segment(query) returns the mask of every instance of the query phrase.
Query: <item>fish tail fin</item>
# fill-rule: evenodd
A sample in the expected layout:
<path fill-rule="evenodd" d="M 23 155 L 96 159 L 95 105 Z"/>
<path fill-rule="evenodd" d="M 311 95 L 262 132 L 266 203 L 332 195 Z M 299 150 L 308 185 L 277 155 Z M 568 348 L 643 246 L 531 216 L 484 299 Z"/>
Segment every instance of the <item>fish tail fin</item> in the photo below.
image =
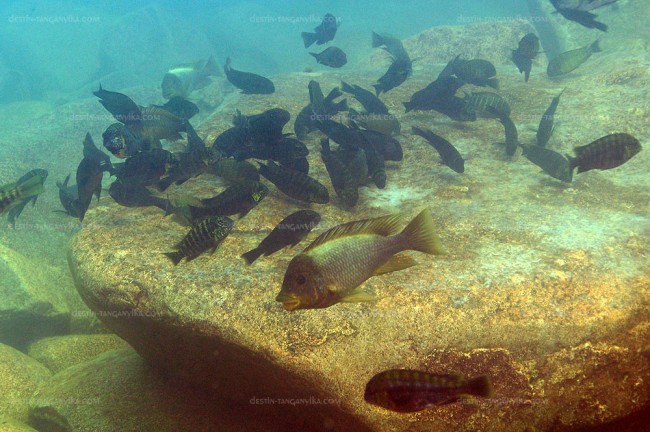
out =
<path fill-rule="evenodd" d="M 405 110 L 406 113 L 410 112 L 413 108 L 412 106 L 412 102 L 408 101 L 410 102 L 403 102 L 403 103 Z"/>
<path fill-rule="evenodd" d="M 241 257 L 245 259 L 247 261 L 248 265 L 250 265 L 260 257 L 263 253 L 263 251 L 258 248 L 255 248 L 241 255 Z"/>
<path fill-rule="evenodd" d="M 44 190 L 43 181 L 45 180 L 39 175 L 37 175 L 20 184 L 18 187 L 21 195 L 24 197 L 29 197 L 36 196 L 42 193 Z"/>
<path fill-rule="evenodd" d="M 404 243 L 409 250 L 414 250 L 435 255 L 441 255 L 446 253 L 443 248 L 440 239 L 436 233 L 432 218 L 427 207 L 425 209 L 416 216 L 404 229 L 400 235 L 404 240 Z"/>
<path fill-rule="evenodd" d="M 340 302 L 348 303 L 373 302 L 380 300 L 380 298 L 372 294 L 365 291 L 359 287 L 358 287 L 342 295 Z"/>
<path fill-rule="evenodd" d="M 352 93 L 354 92 L 354 88 L 350 85 L 347 83 L 343 81 L 341 81 L 341 90 L 344 92 L 348 93 Z"/>
<path fill-rule="evenodd" d="M 229 57 L 227 57 L 225 64 L 223 69 L 225 74 L 228 74 L 229 71 L 231 66 L 231 58 Z"/>
<path fill-rule="evenodd" d="M 375 87 L 376 96 L 379 96 L 381 94 L 382 90 L 382 85 L 378 83 L 378 84 L 371 85 L 373 86 L 374 89 Z"/>
<path fill-rule="evenodd" d="M 183 256 L 180 252 L 176 251 L 172 252 L 165 252 L 164 255 L 171 259 L 174 264 L 174 265 L 178 265 L 181 260 L 182 260 Z"/>
<path fill-rule="evenodd" d="M 313 56 L 316 60 L 319 64 L 320 63 L 319 56 L 319 54 L 317 53 L 310 53 L 312 52 L 308 53 Z"/>
<path fill-rule="evenodd" d="M 339 102 L 334 104 L 333 104 L 335 109 L 339 111 L 339 112 L 344 111 L 348 111 L 349 109 L 347 102 L 347 99 L 344 99 Z"/>
<path fill-rule="evenodd" d="M 215 58 L 214 55 L 211 55 L 203 68 L 203 73 L 207 76 L 216 76 L 220 74 L 220 68 L 217 63 Z"/>
<path fill-rule="evenodd" d="M 301 34 L 305 48 L 309 48 L 312 44 L 316 42 L 318 38 L 318 34 L 314 33 L 306 32 L 302 32 Z"/>
<path fill-rule="evenodd" d="M 525 71 L 525 82 L 528 82 L 530 77 L 530 71 L 526 70 L 528 71 Z"/>
<path fill-rule="evenodd" d="M 602 52 L 602 48 L 601 50 L 599 43 L 600 43 L 600 40 L 595 40 L 590 46 L 591 52 L 593 53 Z M 607 31 L 607 26 L 601 23 L 597 23 L 600 24 L 601 24 L 606 27 L 604 28 L 606 29 L 602 31 Z M 598 27 L 597 27 L 597 28 L 601 29 Z"/>
<path fill-rule="evenodd" d="M 492 396 L 494 392 L 493 387 L 491 381 L 489 377 L 484 375 L 473 379 L 467 382 L 467 392 L 472 395 L 477 396 L 484 397 L 488 398 Z"/>

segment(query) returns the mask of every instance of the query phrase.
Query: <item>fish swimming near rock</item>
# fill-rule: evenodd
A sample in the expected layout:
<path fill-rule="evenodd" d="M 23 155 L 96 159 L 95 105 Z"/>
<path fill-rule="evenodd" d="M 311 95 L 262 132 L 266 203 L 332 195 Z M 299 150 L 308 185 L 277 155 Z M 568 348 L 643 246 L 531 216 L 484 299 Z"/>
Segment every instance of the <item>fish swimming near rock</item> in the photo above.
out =
<path fill-rule="evenodd" d="M 372 34 L 372 47 L 375 48 L 382 47 L 395 59 L 408 59 L 409 57 L 405 49 L 401 40 L 395 37 L 385 33 L 381 34 L 373 31 Z"/>
<path fill-rule="evenodd" d="M 21 201 L 12 206 L 12 207 L 7 214 L 8 220 L 12 225 L 15 230 L 16 220 L 20 215 L 26 206 L 31 202 L 33 207 L 35 205 L 39 195 L 33 195 Z M 35 169 L 24 174 L 21 178 L 17 180 L 16 184 L 19 186 L 27 181 L 32 178 L 38 176 L 41 178 L 43 183 L 44 183 L 48 176 L 48 171 L 43 169 Z"/>
<path fill-rule="evenodd" d="M 257 168 L 249 162 L 245 161 L 240 161 L 233 159 L 221 159 L 212 165 L 210 172 L 215 175 L 231 183 L 239 183 L 245 181 L 250 181 L 255 182 L 259 181 L 259 174 Z"/>
<path fill-rule="evenodd" d="M 569 157 L 570 166 L 572 170 L 577 167 L 577 173 L 589 171 L 593 169 L 606 170 L 615 168 L 627 162 L 634 156 L 640 152 L 642 148 L 640 142 L 632 135 L 625 133 L 615 133 L 603 137 L 587 145 L 573 148 L 577 157 Z"/>
<path fill-rule="evenodd" d="M 299 171 L 293 170 L 279 165 L 269 160 L 266 165 L 259 163 L 259 173 L 277 187 L 281 191 L 288 196 L 297 200 L 310 203 L 327 204 L 329 201 L 329 194 L 326 187 L 318 181 Z"/>
<path fill-rule="evenodd" d="M 389 114 L 388 108 L 386 106 L 375 94 L 357 85 L 351 85 L 342 81 L 341 86 L 342 91 L 353 95 L 355 99 L 362 104 L 366 112 L 378 114 Z"/>
<path fill-rule="evenodd" d="M 564 89 L 559 95 L 553 98 L 551 103 L 545 112 L 540 121 L 538 129 L 536 135 L 536 142 L 538 146 L 545 147 L 552 135 L 554 130 L 554 116 L 557 108 L 560 101 L 560 97 L 564 91 Z"/>
<path fill-rule="evenodd" d="M 228 81 L 234 86 L 240 89 L 242 94 L 271 94 L 275 92 L 275 88 L 273 82 L 267 78 L 253 73 L 240 71 L 236 70 L 231 67 L 231 60 L 229 56 L 224 67 L 224 72 Z"/>
<path fill-rule="evenodd" d="M 550 61 L 547 68 L 547 75 L 551 78 L 567 74 L 576 69 L 588 60 L 593 53 L 603 52 L 602 51 L 599 45 L 599 40 L 598 40 L 584 47 L 562 53 L 557 56 Z"/>
<path fill-rule="evenodd" d="M 59 199 L 64 211 L 56 210 L 75 218 L 80 218 L 80 212 L 78 200 L 78 190 L 77 185 L 68 185 L 70 177 L 69 173 L 63 182 L 55 182 L 59 190 Z"/>
<path fill-rule="evenodd" d="M 447 75 L 437 78 L 423 89 L 416 92 L 412 95 L 410 101 L 403 103 L 406 113 L 415 110 L 437 110 L 456 94 L 457 90 L 465 84 L 457 77 Z"/>
<path fill-rule="evenodd" d="M 616 3 L 619 0 L 557 0 L 557 5 L 555 6 L 565 9 L 571 9 L 585 11 L 589 11 L 593 10 Z"/>
<path fill-rule="evenodd" d="M 568 183 L 572 183 L 573 170 L 568 159 L 561 154 L 547 148 L 536 145 L 522 145 L 523 155 L 530 161 L 542 169 L 545 173 L 558 180 Z"/>
<path fill-rule="evenodd" d="M 329 47 L 320 53 L 310 53 L 316 60 L 320 64 L 334 68 L 339 68 L 347 64 L 347 57 L 344 51 L 337 47 Z"/>
<path fill-rule="evenodd" d="M 514 156 L 516 152 L 517 148 L 519 144 L 518 137 L 518 132 L 516 126 L 512 120 L 509 115 L 501 114 L 498 117 L 500 121 L 504 127 L 505 137 L 505 143 L 506 155 L 510 157 Z"/>
<path fill-rule="evenodd" d="M 210 83 L 209 76 L 218 76 L 220 73 L 220 69 L 214 57 L 211 55 L 207 61 L 199 61 L 192 63 L 179 64 L 171 68 L 165 73 L 161 86 L 162 90 L 162 94 L 165 99 L 171 99 L 177 97 L 188 98 L 193 91 L 203 88 Z"/>
<path fill-rule="evenodd" d="M 131 183 L 118 179 L 109 186 L 109 194 L 117 204 L 127 207 L 142 207 L 155 206 L 166 212 L 170 210 L 172 206 L 169 200 L 155 196 L 142 184 L 138 183 Z"/>
<path fill-rule="evenodd" d="M 390 137 L 394 134 L 399 134 L 401 131 L 401 126 L 396 116 L 389 114 L 381 114 L 364 112 L 360 113 L 351 108 L 348 111 L 349 116 L 348 117 L 350 121 L 363 128 L 369 131 L 376 132 L 388 137 Z"/>
<path fill-rule="evenodd" d="M 373 85 L 377 95 L 387 92 L 403 84 L 412 72 L 412 61 L 407 57 L 405 58 L 393 58 L 392 62 L 386 73 L 378 79 L 377 83 Z"/>
<path fill-rule="evenodd" d="M 321 23 L 314 29 L 314 32 L 302 32 L 301 34 L 305 48 L 308 48 L 315 43 L 318 45 L 324 44 L 334 39 L 339 25 L 336 18 L 332 14 L 328 13 L 324 15 Z"/>
<path fill-rule="evenodd" d="M 486 60 L 481 59 L 461 60 L 459 54 L 455 59 L 453 59 L 441 73 L 439 77 L 449 76 L 453 74 L 464 82 L 480 86 L 489 86 L 498 89 L 498 80 L 495 78 L 496 74 L 496 69 L 492 63 Z"/>
<path fill-rule="evenodd" d="M 416 264 L 410 256 L 398 253 L 407 250 L 414 250 L 429 254 L 439 255 L 444 253 L 440 240 L 437 235 L 429 212 L 427 208 L 417 216 L 400 232 L 399 228 L 400 214 L 352 222 L 337 226 L 320 235 L 301 253 L 292 259 L 285 274 L 281 290 L 275 300 L 281 302 L 286 310 L 325 308 L 340 302 L 354 302 L 371 301 L 376 298 L 360 290 L 360 285 L 372 276 L 405 269 Z"/>
<path fill-rule="evenodd" d="M 4 214 L 9 211 L 17 205 L 30 198 L 35 197 L 42 193 L 44 190 L 43 184 L 44 180 L 41 176 L 36 175 L 19 184 L 20 183 L 16 182 L 0 186 L 0 214 Z"/>
<path fill-rule="evenodd" d="M 590 12 L 587 5 L 587 9 L 573 8 L 562 7 L 562 0 L 551 0 L 552 4 L 558 13 L 568 20 L 575 22 L 589 29 L 597 29 L 607 33 L 608 27 L 606 24 L 596 21 L 597 15 Z M 605 4 L 600 5 L 604 6 Z"/>
<path fill-rule="evenodd" d="M 333 187 L 336 193 L 347 206 L 352 207 L 356 205 L 359 199 L 358 186 L 358 182 L 348 165 L 341 159 L 340 154 L 331 151 L 328 137 L 321 139 L 321 157 L 328 173 Z"/>
<path fill-rule="evenodd" d="M 298 139 L 304 139 L 311 132 L 318 129 L 317 124 L 318 119 L 310 102 L 310 103 L 301 110 L 294 123 L 294 131 Z M 340 112 L 349 110 L 346 98 L 336 103 L 335 100 L 342 95 L 341 91 L 336 87 L 331 90 L 327 96 L 322 98 L 322 104 L 318 116 L 330 117 L 334 116 Z M 318 86 L 318 91 L 322 92 L 319 84 L 315 81 L 311 81 L 315 84 L 309 84 Z"/>
<path fill-rule="evenodd" d="M 511 112 L 511 108 L 504 98 L 498 94 L 493 92 L 474 92 L 466 95 L 465 99 L 469 109 L 485 116 L 492 117 L 509 116 Z"/>
<path fill-rule="evenodd" d="M 202 207 L 192 206 L 187 206 L 190 213 L 190 219 L 194 221 L 207 217 L 214 216 L 229 216 L 238 214 L 240 218 L 245 216 L 265 198 L 269 194 L 269 189 L 262 182 L 255 182 L 245 181 L 230 186 L 216 196 L 211 198 L 201 200 Z"/>
<path fill-rule="evenodd" d="M 208 217 L 194 225 L 185 237 L 176 245 L 177 251 L 163 253 L 176 265 L 184 258 L 189 262 L 209 250 L 213 253 L 232 230 L 234 223 L 230 218 L 223 216 Z"/>
<path fill-rule="evenodd" d="M 263 239 L 257 247 L 241 255 L 249 265 L 255 261 L 261 256 L 268 256 L 288 246 L 294 247 L 315 228 L 319 224 L 321 217 L 318 213 L 310 210 L 301 210 L 291 214 L 285 218 L 272 230 L 270 234 Z"/>
<path fill-rule="evenodd" d="M 112 176 L 113 172 L 113 167 L 109 156 L 99 149 L 95 144 L 93 139 L 88 131 L 83 142 L 83 156 L 91 158 L 97 161 L 104 171 L 109 172 Z"/>
<path fill-rule="evenodd" d="M 190 119 L 200 111 L 197 105 L 179 96 L 175 96 L 171 98 L 164 104 L 160 107 L 183 119 L 188 120 Z"/>
<path fill-rule="evenodd" d="M 93 195 L 95 195 L 99 201 L 102 188 L 103 168 L 96 160 L 88 157 L 84 157 L 78 166 L 76 173 L 76 181 L 78 190 L 80 218 L 82 222 L 86 212 L 90 205 Z"/>
<path fill-rule="evenodd" d="M 157 148 L 147 151 L 142 151 L 131 157 L 127 158 L 123 165 L 118 170 L 117 177 L 126 182 L 146 185 L 150 185 L 155 183 L 163 176 L 167 174 L 178 161 L 174 154 L 166 150 Z"/>
<path fill-rule="evenodd" d="M 391 411 L 402 413 L 416 412 L 435 406 L 444 405 L 456 402 L 466 396 L 475 396 L 487 398 L 492 397 L 493 390 L 490 378 L 486 375 L 467 380 L 462 375 L 442 374 L 436 374 L 424 371 L 404 369 L 394 369 L 378 373 L 367 383 L 364 394 L 364 399 L 368 402 Z"/>
<path fill-rule="evenodd" d="M 456 148 L 447 140 L 429 130 L 422 129 L 414 126 L 412 130 L 413 133 L 425 139 L 438 153 L 441 159 L 441 163 L 447 166 L 457 173 L 464 173 L 464 160 Z"/>
<path fill-rule="evenodd" d="M 533 33 L 529 33 L 520 40 L 517 49 L 512 51 L 511 59 L 515 63 L 520 73 L 525 73 L 525 82 L 528 82 L 532 68 L 532 62 L 539 53 L 540 45 L 539 38 Z"/>

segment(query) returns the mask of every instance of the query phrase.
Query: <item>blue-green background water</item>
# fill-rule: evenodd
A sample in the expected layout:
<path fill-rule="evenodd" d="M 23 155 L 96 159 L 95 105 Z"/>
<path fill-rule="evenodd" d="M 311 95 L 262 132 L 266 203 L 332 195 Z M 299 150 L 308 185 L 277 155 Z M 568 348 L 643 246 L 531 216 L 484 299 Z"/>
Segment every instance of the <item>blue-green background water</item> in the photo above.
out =
<path fill-rule="evenodd" d="M 341 25 L 335 43 L 346 52 L 351 66 L 371 51 L 369 34 L 372 30 L 391 33 L 403 39 L 438 24 L 462 25 L 467 17 L 513 17 L 527 15 L 526 3 L 520 0 L 460 1 L 431 1 L 423 0 L 389 1 L 314 1 L 310 2 L 200 1 L 195 2 L 163 1 L 144 3 L 120 0 L 91 2 L 81 1 L 5 1 L 0 7 L 0 101 L 44 98 L 72 92 L 113 74 L 112 84 L 115 89 L 158 81 L 166 68 L 175 63 L 193 61 L 215 53 L 220 64 L 230 55 L 236 67 L 271 74 L 300 70 L 314 61 L 302 46 L 300 32 L 309 31 L 318 24 L 324 13 L 330 11 L 340 19 Z M 313 47 L 311 51 L 319 52 L 322 47 Z"/>

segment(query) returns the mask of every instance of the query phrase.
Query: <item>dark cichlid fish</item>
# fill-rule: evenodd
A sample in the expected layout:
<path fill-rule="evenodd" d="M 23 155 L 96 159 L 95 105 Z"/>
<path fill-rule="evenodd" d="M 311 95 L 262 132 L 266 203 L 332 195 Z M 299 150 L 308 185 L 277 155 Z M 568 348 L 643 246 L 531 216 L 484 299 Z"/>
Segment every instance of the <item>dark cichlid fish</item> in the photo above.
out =
<path fill-rule="evenodd" d="M 416 92 L 412 95 L 410 101 L 403 103 L 406 113 L 415 110 L 438 110 L 438 108 L 448 102 L 450 98 L 454 97 L 458 89 L 464 85 L 463 81 L 453 76 L 443 76 L 438 78 L 423 89 Z"/>
<path fill-rule="evenodd" d="M 90 157 L 84 157 L 78 166 L 76 173 L 76 181 L 78 190 L 80 218 L 82 222 L 86 212 L 90 205 L 93 194 L 99 199 L 101 194 L 103 173 L 104 169 L 101 163 L 95 159 Z"/>
<path fill-rule="evenodd" d="M 395 369 L 378 373 L 368 382 L 365 389 L 364 398 L 367 402 L 395 412 L 405 413 L 416 412 L 430 407 L 452 403 L 459 401 L 461 397 L 469 395 L 490 398 L 493 394 L 491 380 L 486 376 L 482 376 L 469 380 L 460 375 L 440 374 L 435 374 L 423 371 L 403 369 Z"/>
<path fill-rule="evenodd" d="M 316 59 L 317 63 L 334 68 L 339 68 L 343 66 L 347 63 L 347 57 L 344 51 L 337 47 L 329 47 L 320 53 L 308 53 Z"/>
<path fill-rule="evenodd" d="M 365 152 L 362 148 L 357 148 L 355 149 L 340 147 L 335 153 L 339 160 L 342 160 L 347 166 L 356 182 L 357 185 L 362 185 L 366 183 L 369 178 L 367 160 Z"/>
<path fill-rule="evenodd" d="M 141 121 L 141 116 L 140 107 L 130 98 L 122 93 L 105 90 L 100 84 L 99 90 L 92 93 L 100 99 L 99 101 L 105 109 L 111 113 L 116 120 L 123 124 L 136 123 Z"/>
<path fill-rule="evenodd" d="M 540 47 L 539 39 L 534 33 L 529 33 L 521 39 L 516 50 L 513 50 L 511 58 L 517 67 L 520 73 L 525 73 L 525 82 L 529 82 L 530 73 L 532 69 L 532 60 L 538 55 Z"/>
<path fill-rule="evenodd" d="M 488 117 L 493 117 L 510 116 L 511 110 L 509 105 L 501 96 L 496 93 L 490 92 L 474 92 L 465 96 L 467 107 L 478 114 L 482 114 Z"/>
<path fill-rule="evenodd" d="M 568 20 L 576 22 L 589 29 L 597 29 L 607 33 L 608 27 L 606 24 L 596 21 L 597 15 L 590 12 L 589 11 L 588 5 L 586 9 L 572 8 L 566 8 L 562 6 L 563 0 L 550 0 L 558 13 Z"/>
<path fill-rule="evenodd" d="M 226 130 L 218 136 L 216 138 L 212 146 L 212 148 L 218 151 L 226 157 L 232 157 L 235 151 L 250 144 L 251 140 L 249 134 L 245 129 L 236 126 Z"/>
<path fill-rule="evenodd" d="M 298 139 L 305 139 L 308 133 L 318 129 L 316 115 L 312 106 L 311 103 L 303 108 L 296 118 L 294 125 L 294 131 Z M 321 115 L 325 117 L 330 117 L 334 116 L 340 112 L 348 110 L 347 100 L 345 99 L 335 103 L 334 100 L 343 95 L 338 88 L 333 88 L 327 96 L 322 99 Z M 314 81 L 313 81 L 318 87 L 320 92 L 320 86 Z"/>
<path fill-rule="evenodd" d="M 189 179 L 210 171 L 213 165 L 222 158 L 222 154 L 213 148 L 203 148 L 203 149 L 179 153 L 174 154 L 175 162 L 157 184 L 158 190 L 164 191 L 173 183 L 180 185 Z"/>
<path fill-rule="evenodd" d="M 89 132 L 88 131 L 83 142 L 83 156 L 96 160 L 102 167 L 104 171 L 106 171 L 113 175 L 114 170 L 109 156 L 99 149 L 95 144 Z"/>
<path fill-rule="evenodd" d="M 304 158 L 308 156 L 309 151 L 304 143 L 294 138 L 286 137 L 272 144 L 267 143 L 255 144 L 251 144 L 240 148 L 233 153 L 234 159 L 241 160 L 250 159 L 273 160 L 279 162 L 286 161 L 290 164 L 291 160 Z"/>
<path fill-rule="evenodd" d="M 133 132 L 121 123 L 114 123 L 108 127 L 102 135 L 104 147 L 115 156 L 119 158 L 123 158 L 135 155 L 137 152 L 150 150 L 150 144 L 143 142 L 133 134 Z"/>
<path fill-rule="evenodd" d="M 447 76 L 453 73 L 458 78 L 465 82 L 479 86 L 489 86 L 498 89 L 498 82 L 496 78 L 496 69 L 492 63 L 486 60 L 479 59 L 465 60 L 460 59 L 458 55 L 445 69 L 441 74 L 441 77 Z"/>
<path fill-rule="evenodd" d="M 231 60 L 229 56 L 224 67 L 224 70 L 227 80 L 234 86 L 240 89 L 243 94 L 271 94 L 275 92 L 275 88 L 271 80 L 262 76 L 252 73 L 235 70 L 230 66 Z"/>
<path fill-rule="evenodd" d="M 425 209 L 399 233 L 400 214 L 352 222 L 337 226 L 322 234 L 301 253 L 292 259 L 285 274 L 281 292 L 276 296 L 276 301 L 281 302 L 286 310 L 325 308 L 340 302 L 372 301 L 374 298 L 360 290 L 359 286 L 372 276 L 405 269 L 415 265 L 414 260 L 407 255 L 398 253 L 407 250 L 413 250 L 436 255 L 444 253 L 428 209 Z"/>
<path fill-rule="evenodd" d="M 356 100 L 360 102 L 368 113 L 383 114 L 390 114 L 385 104 L 373 93 L 357 85 L 351 85 L 341 81 L 341 88 L 342 91 L 353 95 Z"/>
<path fill-rule="evenodd" d="M 127 207 L 142 207 L 155 206 L 167 212 L 172 208 L 171 203 L 166 199 L 154 196 L 143 184 L 126 182 L 118 178 L 109 188 L 109 194 L 117 204 Z"/>
<path fill-rule="evenodd" d="M 376 151 L 382 156 L 385 161 L 403 161 L 403 150 L 400 142 L 388 135 L 372 130 L 361 130 L 359 134 L 363 137 L 363 141 L 360 146 L 365 149 L 369 145 L 373 146 Z"/>
<path fill-rule="evenodd" d="M 269 235 L 265 237 L 257 247 L 241 255 L 250 265 L 262 255 L 268 256 L 288 246 L 295 246 L 315 228 L 319 223 L 321 219 L 319 214 L 310 210 L 301 210 L 291 214 L 285 218 L 273 229 Z"/>
<path fill-rule="evenodd" d="M 589 11 L 597 9 L 614 3 L 619 0 L 557 0 L 555 6 L 564 9 L 571 9 L 583 11 Z"/>
<path fill-rule="evenodd" d="M 123 165 L 117 171 L 117 177 L 126 182 L 147 185 L 155 183 L 163 176 L 167 174 L 178 161 L 172 152 L 162 149 L 153 149 L 148 151 L 142 151 L 131 157 L 127 158 Z"/>
<path fill-rule="evenodd" d="M 245 181 L 230 186 L 218 195 L 212 198 L 201 200 L 202 207 L 189 206 L 191 219 L 195 221 L 207 217 L 221 215 L 228 216 L 237 214 L 241 217 L 244 217 L 268 195 L 269 190 L 262 182 L 254 182 Z"/>
<path fill-rule="evenodd" d="M 11 226 L 15 229 L 16 220 L 20 215 L 29 202 L 31 202 L 33 207 L 35 205 L 38 197 L 38 195 L 34 195 L 14 204 L 8 212 L 8 221 L 13 225 Z M 35 169 L 28 172 L 21 177 L 16 183 L 19 186 L 27 182 L 31 179 L 35 177 L 41 177 L 43 185 L 48 175 L 48 171 L 43 169 Z"/>
<path fill-rule="evenodd" d="M 59 211 L 76 218 L 80 218 L 80 214 L 78 198 L 78 190 L 77 185 L 72 185 L 68 186 L 70 175 L 69 173 L 68 175 L 62 183 L 57 181 L 56 184 L 59 190 L 59 196 L 61 204 L 65 211 Z"/>
<path fill-rule="evenodd" d="M 393 36 L 386 34 L 379 34 L 375 32 L 372 32 L 372 47 L 375 48 L 382 47 L 395 59 L 405 59 L 410 61 L 408 54 L 403 46 L 401 40 Z"/>
<path fill-rule="evenodd" d="M 442 163 L 458 173 L 464 173 L 464 160 L 459 152 L 452 144 L 442 137 L 429 130 L 425 130 L 417 127 L 412 127 L 413 133 L 423 138 L 437 151 L 440 156 Z"/>
<path fill-rule="evenodd" d="M 167 101 L 161 108 L 183 119 L 188 120 L 190 119 L 200 111 L 197 105 L 179 96 L 174 96 Z"/>
<path fill-rule="evenodd" d="M 572 182 L 573 170 L 570 165 L 569 160 L 559 153 L 546 148 L 535 145 L 522 145 L 523 155 L 530 161 L 542 169 L 546 173 L 552 177 L 561 181 L 569 183 Z"/>
<path fill-rule="evenodd" d="M 576 69 L 588 60 L 593 53 L 601 52 L 602 51 L 599 45 L 599 40 L 596 41 L 582 48 L 561 53 L 549 62 L 547 70 L 547 75 L 551 78 L 567 74 Z"/>
<path fill-rule="evenodd" d="M 177 251 L 165 253 L 173 262 L 176 266 L 184 257 L 188 261 L 192 260 L 211 249 L 213 253 L 224 239 L 228 236 L 234 226 L 234 222 L 230 218 L 223 216 L 217 216 L 204 219 L 196 224 L 176 247 Z"/>
<path fill-rule="evenodd" d="M 199 61 L 192 63 L 181 64 L 170 68 L 164 76 L 161 86 L 162 90 L 162 94 L 165 99 L 172 99 L 178 97 L 185 99 L 194 91 L 206 87 L 210 82 L 209 76 L 216 76 L 220 75 L 220 70 L 213 55 L 206 61 Z"/>
<path fill-rule="evenodd" d="M 540 121 L 538 129 L 536 135 L 536 142 L 538 146 L 545 147 L 552 135 L 554 130 L 554 116 L 560 100 L 560 98 L 564 90 L 559 95 L 554 97 L 550 105 L 545 112 Z"/>
<path fill-rule="evenodd" d="M 358 188 L 358 182 L 350 169 L 341 158 L 339 153 L 335 153 L 331 151 L 328 138 L 321 139 L 321 157 L 328 173 L 333 187 L 336 193 L 347 206 L 351 207 L 355 206 L 359 199 Z"/>
<path fill-rule="evenodd" d="M 467 103 L 465 99 L 457 96 L 454 96 L 437 104 L 433 109 L 443 114 L 456 121 L 477 121 L 477 114 Z"/>
<path fill-rule="evenodd" d="M 594 169 L 605 170 L 615 168 L 623 164 L 640 152 L 642 148 L 640 142 L 633 136 L 626 133 L 614 133 L 601 138 L 587 145 L 573 148 L 577 157 L 569 157 L 571 170 L 578 168 L 577 174 Z"/>
<path fill-rule="evenodd" d="M 241 114 L 238 109 L 233 119 L 234 126 L 239 127 L 246 132 L 248 136 L 253 143 L 273 143 L 284 138 L 283 130 L 284 126 L 289 122 L 291 116 L 289 112 L 280 108 L 273 108 L 258 114 L 246 116 Z"/>
<path fill-rule="evenodd" d="M 329 13 L 327 13 L 323 18 L 322 22 L 315 28 L 313 33 L 307 32 L 302 32 L 301 34 L 305 48 L 308 48 L 315 43 L 318 45 L 324 44 L 334 39 L 336 33 L 338 28 L 338 23 L 336 17 Z"/>
<path fill-rule="evenodd" d="M 514 123 L 508 115 L 500 115 L 499 118 L 500 121 L 504 127 L 505 135 L 505 147 L 507 156 L 511 157 L 515 155 L 518 144 L 519 146 L 518 136 L 518 132 L 516 127 Z"/>
<path fill-rule="evenodd" d="M 300 201 L 311 203 L 325 204 L 329 202 L 329 195 L 326 187 L 316 180 L 301 172 L 289 169 L 279 165 L 269 160 L 266 165 L 258 162 L 260 166 L 259 173 L 277 187 L 281 191 L 288 196 Z"/>
<path fill-rule="evenodd" d="M 234 159 L 221 159 L 213 165 L 210 172 L 215 175 L 222 178 L 230 183 L 238 183 L 246 181 L 254 182 L 258 182 L 260 177 L 257 168 L 249 162 L 245 161 L 238 161 Z"/>
<path fill-rule="evenodd" d="M 412 61 L 408 58 L 394 58 L 392 63 L 385 74 L 379 78 L 377 84 L 372 85 L 375 89 L 377 96 L 399 86 L 406 81 L 406 79 L 412 74 Z"/>
<path fill-rule="evenodd" d="M 368 170 L 368 173 L 375 185 L 380 189 L 385 189 L 387 178 L 385 170 L 385 160 L 382 154 L 372 145 L 364 141 L 362 147 L 365 153 Z"/>
<path fill-rule="evenodd" d="M 32 197 L 36 197 L 44 191 L 43 183 L 44 179 L 38 175 L 32 177 L 21 183 L 11 183 L 0 187 L 0 214 L 4 214 L 24 201 Z"/>

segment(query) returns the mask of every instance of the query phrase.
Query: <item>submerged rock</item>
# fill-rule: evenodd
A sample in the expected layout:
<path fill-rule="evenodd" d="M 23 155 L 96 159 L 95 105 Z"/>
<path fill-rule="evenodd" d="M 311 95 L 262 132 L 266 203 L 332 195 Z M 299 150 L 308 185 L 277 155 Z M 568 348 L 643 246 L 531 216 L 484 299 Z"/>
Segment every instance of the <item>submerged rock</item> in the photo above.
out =
<path fill-rule="evenodd" d="M 29 401 L 30 397 L 42 383 L 51 377 L 51 373 L 47 368 L 31 358 L 9 346 L 0 343 L 0 418 L 9 418 L 20 421 L 27 421 L 28 417 Z M 2 430 L 2 423 L 0 420 L 0 430 Z"/>
<path fill-rule="evenodd" d="M 51 371 L 57 373 L 64 369 L 89 360 L 96 356 L 105 352 L 128 347 L 127 343 L 116 335 L 110 334 L 102 335 L 75 335 L 52 337 L 39 340 L 31 344 L 28 351 L 28 355 L 37 360 Z"/>

